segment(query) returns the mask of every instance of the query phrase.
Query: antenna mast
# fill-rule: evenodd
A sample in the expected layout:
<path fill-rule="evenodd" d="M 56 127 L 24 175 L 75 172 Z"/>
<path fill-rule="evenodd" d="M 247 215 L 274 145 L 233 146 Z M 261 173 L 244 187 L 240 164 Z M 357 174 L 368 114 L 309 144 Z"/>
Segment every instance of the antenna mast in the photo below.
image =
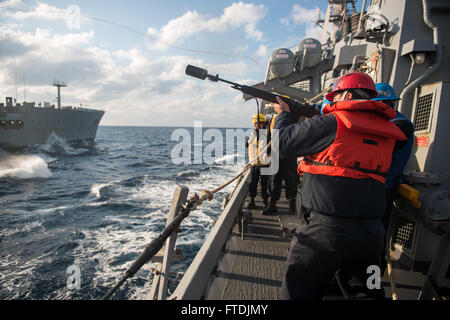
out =
<path fill-rule="evenodd" d="M 62 108 L 61 107 L 61 100 L 60 89 L 61 87 L 65 87 L 67 86 L 65 82 L 57 80 L 56 79 L 52 85 L 57 87 L 57 99 L 58 109 Z"/>
<path fill-rule="evenodd" d="M 344 30 L 346 21 L 351 16 L 350 12 L 356 13 L 355 2 L 358 0 L 328 0 L 328 4 L 326 14 L 324 20 L 319 19 L 318 22 L 323 23 L 322 29 L 323 27 L 321 42 L 323 45 L 327 41 L 329 34 L 329 26 L 331 23 L 331 33 L 337 30 L 341 30 L 344 37 L 350 30 Z M 351 5 L 351 10 L 347 9 L 347 5 Z"/>
<path fill-rule="evenodd" d="M 23 89 L 24 103 L 26 100 L 26 90 L 25 77 L 25 73 L 23 73 Z"/>

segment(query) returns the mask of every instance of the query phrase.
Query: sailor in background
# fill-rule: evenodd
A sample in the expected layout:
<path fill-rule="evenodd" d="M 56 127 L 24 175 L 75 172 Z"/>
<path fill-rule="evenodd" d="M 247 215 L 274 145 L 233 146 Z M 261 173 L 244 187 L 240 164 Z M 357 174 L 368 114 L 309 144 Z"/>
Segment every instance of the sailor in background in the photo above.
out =
<path fill-rule="evenodd" d="M 296 203 L 298 187 L 300 181 L 297 172 L 297 158 L 286 158 L 280 155 L 279 156 L 279 167 L 277 173 L 269 177 L 268 187 L 268 191 L 270 198 L 269 205 L 264 208 L 262 212 L 263 215 L 269 215 L 277 212 L 276 202 L 280 199 L 283 179 L 285 183 L 285 195 L 289 202 L 289 214 L 296 214 Z M 277 120 L 277 114 L 274 114 L 271 120 L 270 129 L 270 134 L 273 130 Z"/>
<path fill-rule="evenodd" d="M 305 157 L 298 169 L 304 175 L 301 189 L 302 217 L 291 242 L 281 289 L 280 299 L 321 299 L 326 292 L 336 271 L 345 265 L 352 265 L 355 272 L 368 278 L 367 267 L 371 265 L 380 265 L 380 259 L 383 249 L 384 229 L 381 221 L 385 210 L 385 175 L 391 164 L 392 152 L 396 141 L 406 139 L 401 130 L 390 121 L 396 115 L 395 111 L 379 101 L 371 101 L 377 94 L 374 82 L 367 74 L 360 72 L 353 72 L 340 77 L 334 85 L 332 91 L 325 96 L 331 103 L 325 106 L 322 115 L 315 116 L 302 123 L 296 123 L 290 114 L 288 106 L 280 99 L 274 107 L 278 115 L 275 127 L 280 130 L 280 155 L 286 158 Z"/>
<path fill-rule="evenodd" d="M 386 200 L 385 213 L 383 219 L 382 219 L 384 227 L 387 230 L 389 223 L 394 200 L 396 196 L 396 191 L 398 183 L 401 183 L 401 176 L 411 154 L 414 137 L 414 127 L 413 123 L 397 110 L 396 115 L 394 119 L 390 120 L 398 127 L 399 127 L 407 138 L 407 140 L 397 141 L 394 147 L 391 166 L 386 175 L 385 191 L 386 195 Z M 372 100 L 382 102 L 394 109 L 396 102 L 401 99 L 396 94 L 393 88 L 389 84 L 383 83 L 377 83 L 376 88 L 379 95 Z M 382 254 L 382 275 L 386 267 L 385 255 L 387 252 Z"/>
<path fill-rule="evenodd" d="M 269 175 L 261 175 L 260 167 L 268 165 L 270 161 L 267 155 L 267 152 L 263 152 L 268 143 L 268 130 L 260 130 L 263 129 L 267 129 L 267 120 L 264 114 L 255 114 L 252 121 L 255 129 L 250 136 L 248 140 L 248 146 L 249 162 L 252 163 L 252 169 L 251 181 L 249 187 L 249 195 L 251 199 L 247 206 L 247 209 L 255 209 L 255 203 L 254 201 L 257 194 L 257 190 L 258 182 L 261 181 L 261 189 L 264 205 L 267 206 L 268 202 L 268 197 L 267 188 Z M 259 118 L 259 128 L 258 125 L 258 116 Z"/>

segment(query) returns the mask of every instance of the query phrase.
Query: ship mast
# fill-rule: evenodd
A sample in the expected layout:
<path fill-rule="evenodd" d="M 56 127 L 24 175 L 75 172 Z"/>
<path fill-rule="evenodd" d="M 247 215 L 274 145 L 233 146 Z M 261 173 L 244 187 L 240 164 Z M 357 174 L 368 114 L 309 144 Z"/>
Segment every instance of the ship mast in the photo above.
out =
<path fill-rule="evenodd" d="M 60 89 L 61 87 L 65 87 L 67 86 L 65 82 L 57 80 L 56 79 L 52 85 L 57 87 L 57 99 L 58 109 L 61 109 L 61 100 Z"/>
<path fill-rule="evenodd" d="M 352 13 L 354 13 L 357 11 L 355 5 L 356 0 L 328 0 L 328 4 L 326 14 L 324 20 L 318 20 L 319 25 L 323 28 L 321 42 L 322 44 L 326 43 L 327 39 L 329 36 L 329 26 L 331 23 L 331 33 L 340 30 L 344 33 L 344 36 L 350 32 L 348 29 L 342 30 L 345 24 L 349 22 L 348 20 Z M 351 5 L 351 10 L 346 6 Z M 365 7 L 365 0 L 364 5 Z"/>

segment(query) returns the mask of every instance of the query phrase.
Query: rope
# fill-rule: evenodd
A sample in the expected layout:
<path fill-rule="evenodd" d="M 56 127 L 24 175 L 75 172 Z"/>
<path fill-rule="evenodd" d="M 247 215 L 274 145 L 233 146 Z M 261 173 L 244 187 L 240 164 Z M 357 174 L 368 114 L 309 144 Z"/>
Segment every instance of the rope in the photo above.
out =
<path fill-rule="evenodd" d="M 326 93 L 332 88 L 333 84 L 331 85 L 327 88 L 322 91 L 317 95 L 308 100 L 304 101 L 309 104 L 310 104 L 315 102 Z"/>
<path fill-rule="evenodd" d="M 246 164 L 239 174 L 211 191 L 204 189 L 200 196 L 196 193 L 195 193 L 181 206 L 179 215 L 165 228 L 161 234 L 150 243 L 141 255 L 126 272 L 124 276 L 120 280 L 103 298 L 103 300 L 107 300 L 111 298 L 114 293 L 120 288 L 127 279 L 133 277 L 135 273 L 157 253 L 162 247 L 167 239 L 172 234 L 173 230 L 177 230 L 182 221 L 194 210 L 206 200 L 211 201 L 215 194 L 236 180 L 240 178 L 239 182 L 241 181 L 243 176 L 248 169 L 251 168 L 253 162 L 260 157 L 263 152 L 271 145 L 270 141 L 265 148 L 259 153 L 255 160 Z"/>
<path fill-rule="evenodd" d="M 247 170 L 251 167 L 251 163 L 247 163 L 244 167 L 242 171 L 237 175 L 223 184 L 216 188 L 211 191 L 204 189 L 203 189 L 201 194 L 196 201 L 196 205 L 200 205 L 206 200 L 211 201 L 216 193 L 218 192 L 236 180 L 244 175 Z M 193 194 L 196 195 L 196 193 Z"/>
<path fill-rule="evenodd" d="M 388 232 L 387 239 L 390 239 L 386 243 L 385 251 L 386 255 L 387 270 L 388 278 L 390 283 L 392 295 L 392 300 L 398 300 L 398 296 L 397 291 L 396 282 L 393 271 L 391 258 L 390 257 L 390 248 L 392 244 L 393 226 L 391 222 L 388 227 Z M 397 209 L 395 205 L 394 204 L 394 209 Z"/>
<path fill-rule="evenodd" d="M 227 201 L 232 198 L 235 192 L 241 181 L 243 177 L 242 175 L 241 175 L 235 185 L 235 186 L 230 194 L 227 198 Z"/>
<path fill-rule="evenodd" d="M 236 180 L 244 175 L 247 170 L 251 168 L 252 164 L 258 160 L 261 156 L 271 145 L 272 141 L 270 141 L 259 153 L 255 159 L 246 164 L 239 174 L 238 174 L 223 184 L 216 188 L 211 191 L 204 189 L 203 189 L 201 194 L 198 199 L 196 205 L 200 205 L 206 200 L 212 201 L 214 194 L 215 194 Z M 194 195 L 196 195 L 195 192 Z"/>
<path fill-rule="evenodd" d="M 393 272 L 392 263 L 390 257 L 388 257 L 388 253 L 386 258 L 387 262 L 387 266 L 388 276 L 390 282 L 392 294 L 392 300 L 398 300 L 397 290 L 394 276 Z"/>

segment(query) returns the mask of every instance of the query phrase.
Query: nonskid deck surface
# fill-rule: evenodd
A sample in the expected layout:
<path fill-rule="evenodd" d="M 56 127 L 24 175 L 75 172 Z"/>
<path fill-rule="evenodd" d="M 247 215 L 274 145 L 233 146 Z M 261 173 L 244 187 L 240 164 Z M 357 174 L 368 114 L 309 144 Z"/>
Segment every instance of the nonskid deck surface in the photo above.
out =
<path fill-rule="evenodd" d="M 255 197 L 256 208 L 252 210 L 245 209 L 249 199 L 243 204 L 244 215 L 251 213 L 251 217 L 245 225 L 243 237 L 238 224 L 235 225 L 230 239 L 227 243 L 224 255 L 219 266 L 212 286 L 207 299 L 240 300 L 278 300 L 293 231 L 300 221 L 299 216 L 289 214 L 289 202 L 283 196 L 277 203 L 277 213 L 269 215 L 262 215 L 263 202 L 261 197 Z M 339 300 L 344 299 L 335 283 L 331 283 L 328 294 L 323 298 L 327 300 Z"/>
<path fill-rule="evenodd" d="M 244 216 L 250 216 L 245 224 L 243 237 L 238 223 L 235 225 L 226 246 L 208 293 L 205 299 L 236 300 L 278 300 L 287 257 L 293 232 L 299 221 L 299 216 L 289 214 L 289 203 L 283 196 L 277 203 L 278 212 L 270 215 L 262 215 L 263 202 L 260 196 L 255 198 L 256 208 L 252 210 L 244 209 L 249 201 L 248 196 L 243 206 Z M 394 264 L 393 271 L 397 289 L 398 299 L 414 300 L 418 298 L 425 276 L 419 273 L 407 271 Z M 333 281 L 324 300 L 344 300 L 343 296 L 335 281 Z M 380 281 L 385 291 L 386 299 L 392 299 L 392 292 L 387 272 Z M 359 294 L 353 299 L 362 300 L 370 299 L 364 294 Z"/>
<path fill-rule="evenodd" d="M 279 295 L 281 284 L 290 243 L 290 239 L 283 234 L 279 221 L 279 216 L 288 215 L 289 204 L 287 200 L 282 198 L 277 204 L 278 213 L 270 215 L 262 215 L 263 204 L 262 198 L 258 197 L 255 199 L 256 209 L 250 210 L 245 209 L 247 202 L 243 205 L 244 215 L 251 213 L 251 217 L 247 219 L 244 229 L 243 239 L 238 225 L 236 225 L 226 246 L 224 254 L 207 298 L 212 299 L 239 300 L 277 300 Z"/>

